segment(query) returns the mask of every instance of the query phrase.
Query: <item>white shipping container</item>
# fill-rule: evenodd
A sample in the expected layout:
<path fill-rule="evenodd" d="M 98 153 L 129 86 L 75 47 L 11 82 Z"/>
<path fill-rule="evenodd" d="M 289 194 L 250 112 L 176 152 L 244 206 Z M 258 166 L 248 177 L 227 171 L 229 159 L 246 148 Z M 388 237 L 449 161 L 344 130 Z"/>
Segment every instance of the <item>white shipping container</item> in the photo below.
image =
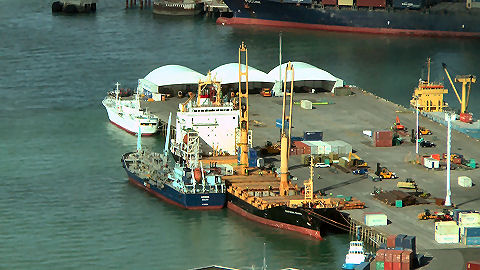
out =
<path fill-rule="evenodd" d="M 435 222 L 435 235 L 451 235 L 456 234 L 458 237 L 459 231 L 459 227 L 455 221 L 444 221 L 442 222 Z"/>
<path fill-rule="evenodd" d="M 458 179 L 458 185 L 459 185 L 463 187 L 472 187 L 472 182 L 471 178 L 470 178 L 466 176 L 459 176 Z"/>
<path fill-rule="evenodd" d="M 457 232 L 457 234 L 453 234 L 449 235 L 450 234 L 444 235 L 442 235 L 435 233 L 435 241 L 438 243 L 459 243 L 459 236 Z"/>
<path fill-rule="evenodd" d="M 471 224 L 476 224 L 480 223 L 480 213 L 459 213 L 458 220 L 458 225 L 461 226 L 467 226 Z"/>
<path fill-rule="evenodd" d="M 365 224 L 368 226 L 383 226 L 387 225 L 387 215 L 379 213 L 374 213 L 376 214 L 365 214 Z"/>
<path fill-rule="evenodd" d="M 424 158 L 424 166 L 431 169 L 438 168 L 439 168 L 439 160 L 433 159 L 435 158 L 428 157 L 426 158 Z"/>
<path fill-rule="evenodd" d="M 312 102 L 308 100 L 301 100 L 300 104 L 301 106 L 301 108 L 311 110 L 312 108 Z"/>
<path fill-rule="evenodd" d="M 369 137 L 372 137 L 372 131 L 370 130 L 363 130 L 363 134 Z"/>

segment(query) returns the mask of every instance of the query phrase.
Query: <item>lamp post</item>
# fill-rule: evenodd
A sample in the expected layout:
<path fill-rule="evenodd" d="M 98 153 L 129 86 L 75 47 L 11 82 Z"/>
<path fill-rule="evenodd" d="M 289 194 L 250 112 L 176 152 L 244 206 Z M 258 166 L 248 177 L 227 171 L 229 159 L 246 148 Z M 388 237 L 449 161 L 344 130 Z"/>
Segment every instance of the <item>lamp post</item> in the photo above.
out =
<path fill-rule="evenodd" d="M 450 166 L 451 160 L 450 162 L 451 154 L 451 120 L 453 120 L 455 116 L 448 113 L 445 114 L 445 119 L 447 122 L 448 131 L 447 132 L 447 186 L 446 188 L 447 190 L 445 202 L 445 206 L 451 206 L 451 198 L 450 179 Z"/>

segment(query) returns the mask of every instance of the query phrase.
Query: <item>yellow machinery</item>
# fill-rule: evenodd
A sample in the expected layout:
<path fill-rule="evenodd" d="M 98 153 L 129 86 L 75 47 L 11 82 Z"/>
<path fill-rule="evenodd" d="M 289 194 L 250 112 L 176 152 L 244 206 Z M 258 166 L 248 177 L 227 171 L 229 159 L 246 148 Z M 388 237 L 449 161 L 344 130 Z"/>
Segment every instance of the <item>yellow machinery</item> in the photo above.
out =
<path fill-rule="evenodd" d="M 292 123 L 291 123 L 293 104 L 293 91 L 294 71 L 293 66 L 290 61 L 287 65 L 285 72 L 284 86 L 283 97 L 283 106 L 281 138 L 281 165 L 280 172 L 281 176 L 280 185 L 280 195 L 283 196 L 288 195 L 289 185 L 289 181 L 288 162 L 290 149 L 291 137 L 291 131 Z M 287 76 L 290 71 L 291 77 L 290 91 L 287 91 Z M 289 104 L 287 109 L 287 97 L 289 97 Z M 286 130 L 288 127 L 288 131 Z"/>
<path fill-rule="evenodd" d="M 238 96 L 240 115 L 239 122 L 240 120 L 240 170 L 241 170 L 240 174 L 244 175 L 248 175 L 248 166 L 249 162 L 248 157 L 248 134 L 249 126 L 248 107 L 249 109 L 248 100 L 248 54 L 247 49 L 243 41 L 239 49 L 238 61 L 239 65 L 239 85 Z M 242 53 L 243 51 L 245 54 L 245 71 L 242 71 L 241 59 Z M 245 90 L 242 89 L 242 76 L 245 76 Z"/>
<path fill-rule="evenodd" d="M 313 200 L 313 160 L 313 156 L 310 156 L 310 177 L 308 180 L 304 181 L 304 185 L 305 191 L 304 198 L 305 202 L 312 202 Z"/>
<path fill-rule="evenodd" d="M 212 93 L 216 97 L 212 101 L 213 105 L 215 106 L 219 106 L 221 102 L 221 86 L 220 82 L 213 79 L 212 81 L 211 77 L 211 73 L 209 72 L 208 71 L 207 78 L 204 82 L 200 81 L 199 81 L 198 85 L 197 102 L 197 106 L 201 106 L 201 98 L 209 97 L 209 98 L 213 99 Z"/>
<path fill-rule="evenodd" d="M 348 157 L 349 161 L 349 165 L 351 166 L 362 167 L 368 167 L 368 166 L 367 162 L 366 162 L 359 157 L 359 156 L 352 152 L 350 152 Z M 354 158 L 352 161 L 352 157 Z"/>
<path fill-rule="evenodd" d="M 181 111 L 184 112 L 188 111 L 187 110 L 187 105 L 195 96 L 195 94 L 191 92 L 189 92 L 189 96 L 190 95 L 188 99 L 183 103 L 182 103 L 181 107 Z"/>
<path fill-rule="evenodd" d="M 452 80 L 447 70 L 446 64 L 442 63 L 443 68 L 450 82 L 455 93 L 457 98 L 461 105 L 461 111 L 460 111 L 463 115 L 467 110 L 471 88 L 471 83 L 475 83 L 476 81 L 476 77 L 472 75 L 459 75 L 455 77 L 455 82 L 459 82 L 462 83 L 462 94 L 461 99 Z M 467 91 L 467 84 L 468 86 L 468 94 Z"/>
<path fill-rule="evenodd" d="M 411 107 L 415 108 L 418 107 L 418 110 L 422 111 L 431 112 L 442 111 L 447 106 L 443 99 L 443 95 L 448 93 L 448 90 L 444 88 L 443 84 L 430 82 L 430 59 L 429 57 L 427 62 L 428 66 L 428 72 L 427 81 L 420 80 L 417 88 L 415 88 L 413 96 L 410 102 Z"/>

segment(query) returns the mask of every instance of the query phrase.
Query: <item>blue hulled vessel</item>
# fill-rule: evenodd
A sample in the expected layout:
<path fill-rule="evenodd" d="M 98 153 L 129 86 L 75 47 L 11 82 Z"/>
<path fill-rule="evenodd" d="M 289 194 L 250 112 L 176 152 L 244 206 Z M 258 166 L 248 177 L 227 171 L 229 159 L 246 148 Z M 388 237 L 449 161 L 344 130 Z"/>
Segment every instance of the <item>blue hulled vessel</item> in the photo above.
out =
<path fill-rule="evenodd" d="M 219 209 L 225 207 L 226 197 L 226 188 L 221 176 L 215 168 L 204 169 L 198 159 L 198 145 L 186 145 L 181 148 L 189 152 L 183 156 L 187 157 L 176 162 L 169 158 L 168 147 L 169 135 L 167 136 L 164 153 L 158 153 L 145 150 L 141 148 L 141 133 L 138 137 L 137 151 L 127 153 L 123 155 L 121 161 L 130 182 L 167 202 L 186 209 L 199 210 Z M 167 130 L 167 134 L 170 134 L 170 119 Z M 189 136 L 195 136 L 195 132 L 191 132 Z"/>

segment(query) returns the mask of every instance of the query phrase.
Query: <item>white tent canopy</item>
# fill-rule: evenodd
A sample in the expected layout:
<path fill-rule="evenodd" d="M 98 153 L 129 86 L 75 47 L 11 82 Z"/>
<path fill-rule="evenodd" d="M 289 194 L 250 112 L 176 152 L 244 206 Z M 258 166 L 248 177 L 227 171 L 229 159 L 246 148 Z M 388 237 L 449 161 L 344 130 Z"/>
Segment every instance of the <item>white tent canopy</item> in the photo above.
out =
<path fill-rule="evenodd" d="M 220 66 L 211 71 L 211 76 L 217 80 L 221 82 L 221 84 L 225 84 L 238 83 L 239 81 L 239 68 L 238 63 L 229 63 Z M 274 82 L 266 73 L 259 70 L 248 65 L 248 78 L 249 82 L 266 82 L 270 83 Z M 242 63 L 242 71 L 245 71 L 246 66 Z M 244 75 L 242 78 L 242 82 L 246 81 Z"/>
<path fill-rule="evenodd" d="M 198 72 L 186 67 L 178 65 L 167 65 L 158 68 L 150 72 L 144 79 L 158 86 L 174 85 L 181 84 L 197 84 L 200 79 L 205 80 L 205 76 Z"/>
<path fill-rule="evenodd" d="M 338 79 L 331 74 L 321 69 L 307 63 L 301 62 L 292 62 L 294 70 L 294 81 L 329 81 L 336 82 Z M 277 66 L 268 73 L 268 75 L 272 81 L 278 81 L 279 77 L 279 66 Z M 283 82 L 285 79 L 285 71 L 287 63 L 281 64 L 281 76 Z M 290 71 L 287 76 L 287 81 L 291 81 Z"/>

